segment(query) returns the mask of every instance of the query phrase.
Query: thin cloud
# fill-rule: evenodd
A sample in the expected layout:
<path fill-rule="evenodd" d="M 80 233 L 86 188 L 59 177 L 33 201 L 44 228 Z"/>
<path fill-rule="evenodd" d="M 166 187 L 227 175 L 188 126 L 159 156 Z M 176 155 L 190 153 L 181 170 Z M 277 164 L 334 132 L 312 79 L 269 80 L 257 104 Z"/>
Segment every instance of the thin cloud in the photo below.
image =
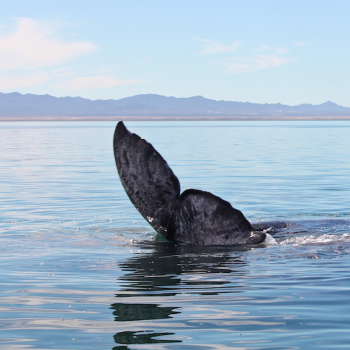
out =
<path fill-rule="evenodd" d="M 83 77 L 72 79 L 66 82 L 56 84 L 56 87 L 59 88 L 67 89 L 71 91 L 76 91 L 88 89 L 92 89 L 109 88 L 113 87 L 133 84 L 137 84 L 142 82 L 141 80 L 131 79 L 120 79 L 107 74 L 103 75 L 98 75 L 87 77 Z"/>
<path fill-rule="evenodd" d="M 94 52 L 96 48 L 94 44 L 86 41 L 65 42 L 54 36 L 53 31 L 54 27 L 46 22 L 42 22 L 27 18 L 20 18 L 16 20 L 17 26 L 16 30 L 9 35 L 0 35 L 0 70 L 36 69 L 39 68 L 50 67 L 64 63 L 73 58 Z"/>
<path fill-rule="evenodd" d="M 287 48 L 283 47 L 274 48 L 267 45 L 262 45 L 262 46 L 255 50 L 255 52 L 258 52 L 269 51 L 276 55 L 280 55 L 282 54 L 289 53 L 289 50 Z"/>
<path fill-rule="evenodd" d="M 299 47 L 303 47 L 311 45 L 311 43 L 305 42 L 298 42 L 294 43 L 294 45 Z"/>
<path fill-rule="evenodd" d="M 150 59 L 148 58 L 146 59 L 141 62 L 134 64 L 132 64 L 129 66 L 134 68 L 142 66 L 148 63 L 149 61 L 150 63 Z"/>
<path fill-rule="evenodd" d="M 214 62 L 227 67 L 227 72 L 235 74 L 244 73 L 266 69 L 271 68 L 278 67 L 288 63 L 296 60 L 296 58 L 288 57 L 284 57 L 285 54 L 289 53 L 289 50 L 283 47 L 277 48 L 273 48 L 265 45 L 257 49 L 256 49 L 254 54 L 249 56 L 243 57 L 234 57 L 231 61 L 227 62 Z"/>
<path fill-rule="evenodd" d="M 21 75 L 11 74 L 0 74 L 0 90 L 10 90 L 29 87 L 36 86 L 45 83 L 49 78 L 48 74 L 42 71 L 38 71 L 28 74 Z"/>
<path fill-rule="evenodd" d="M 11 32 L 5 35 L 0 26 L 0 90 L 11 90 L 36 86 L 54 80 L 56 83 L 56 87 L 73 91 L 91 89 L 107 88 L 131 84 L 141 83 L 141 81 L 134 79 L 120 79 L 108 73 L 106 69 L 101 70 L 97 69 L 92 75 L 85 77 L 75 77 L 74 71 L 66 66 L 73 59 L 92 53 L 96 50 L 96 46 L 92 43 L 88 41 L 67 41 L 59 37 L 56 30 L 59 23 L 54 23 L 47 21 L 39 21 L 28 18 L 20 18 L 16 20 L 16 28 Z"/>
<path fill-rule="evenodd" d="M 213 41 L 204 39 L 196 38 L 196 40 L 202 42 L 201 46 L 205 49 L 202 51 L 198 53 L 201 54 L 210 54 L 219 53 L 232 52 L 236 50 L 239 46 L 239 41 L 235 41 L 235 42 L 229 45 L 225 44 L 222 44 L 216 41 Z"/>

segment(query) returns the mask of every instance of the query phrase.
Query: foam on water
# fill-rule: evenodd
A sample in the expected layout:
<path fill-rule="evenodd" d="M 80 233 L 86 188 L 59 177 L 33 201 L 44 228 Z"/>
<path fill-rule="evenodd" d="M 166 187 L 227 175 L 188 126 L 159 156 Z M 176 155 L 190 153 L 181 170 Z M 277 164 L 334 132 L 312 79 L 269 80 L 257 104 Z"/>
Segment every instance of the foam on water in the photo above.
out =
<path fill-rule="evenodd" d="M 342 234 L 326 234 L 315 236 L 316 235 L 311 235 L 292 237 L 287 238 L 279 241 L 278 244 L 283 245 L 287 244 L 291 244 L 295 246 L 304 245 L 319 244 L 323 244 L 346 243 L 350 243 L 350 234 L 346 233 Z"/>
<path fill-rule="evenodd" d="M 278 243 L 274 237 L 267 233 L 266 234 L 266 238 L 264 242 L 264 244 L 269 245 L 277 245 Z"/>

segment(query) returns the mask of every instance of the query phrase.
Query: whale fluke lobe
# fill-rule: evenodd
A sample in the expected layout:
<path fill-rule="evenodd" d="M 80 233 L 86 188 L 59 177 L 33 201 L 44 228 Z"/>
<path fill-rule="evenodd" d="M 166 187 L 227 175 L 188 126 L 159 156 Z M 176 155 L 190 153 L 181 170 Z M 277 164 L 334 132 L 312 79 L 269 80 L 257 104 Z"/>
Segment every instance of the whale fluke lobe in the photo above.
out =
<path fill-rule="evenodd" d="M 182 193 L 173 211 L 168 225 L 167 234 L 170 239 L 196 245 L 216 245 L 251 244 L 263 242 L 265 236 L 257 232 L 253 232 L 253 228 L 249 222 L 240 211 L 232 207 L 230 203 L 216 196 L 209 192 L 192 189 L 188 189 Z"/>
<path fill-rule="evenodd" d="M 116 127 L 113 143 L 116 165 L 121 182 L 131 201 L 140 213 L 156 231 L 162 234 L 170 241 L 187 243 L 194 245 L 222 245 L 253 244 L 262 243 L 267 235 L 263 232 L 255 232 L 248 221 L 240 211 L 232 207 L 230 203 L 208 192 L 192 189 L 186 190 L 180 195 L 180 182 L 161 155 L 157 152 L 151 144 L 137 135 L 129 132 L 121 120 Z"/>
<path fill-rule="evenodd" d="M 140 213 L 157 232 L 166 235 L 166 229 L 170 216 L 172 210 L 180 194 L 180 185 L 179 181 L 167 163 L 151 144 L 137 135 L 129 132 L 121 120 L 115 130 L 113 145 L 116 164 L 120 179 L 125 190 L 131 201 Z"/>

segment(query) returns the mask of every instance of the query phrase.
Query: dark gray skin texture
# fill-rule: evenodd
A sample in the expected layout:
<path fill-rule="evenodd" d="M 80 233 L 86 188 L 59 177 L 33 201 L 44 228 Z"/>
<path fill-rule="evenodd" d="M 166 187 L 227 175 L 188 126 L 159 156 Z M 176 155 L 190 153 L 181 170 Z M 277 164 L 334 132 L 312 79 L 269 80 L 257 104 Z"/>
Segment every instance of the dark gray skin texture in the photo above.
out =
<path fill-rule="evenodd" d="M 261 243 L 265 238 L 265 233 L 261 232 L 253 232 L 253 228 L 249 222 L 240 211 L 232 207 L 230 203 L 214 195 L 209 192 L 192 189 L 188 189 L 183 192 L 180 197 L 174 208 L 167 227 L 167 238 L 170 240 L 186 242 L 196 245 L 221 245 L 252 244 Z"/>
<path fill-rule="evenodd" d="M 172 211 L 180 195 L 180 185 L 179 181 L 161 155 L 155 150 L 151 144 L 137 135 L 129 132 L 124 125 L 122 121 L 117 124 L 114 136 L 114 152 L 116 164 L 120 179 L 125 190 L 131 201 L 140 213 L 156 231 L 166 236 L 166 229 Z"/>
<path fill-rule="evenodd" d="M 185 243 L 193 245 L 224 245 L 255 244 L 262 243 L 266 237 L 265 232 L 255 231 L 249 222 L 240 211 L 232 207 L 230 203 L 208 192 L 192 189 L 186 190 L 180 195 L 180 185 L 179 181 L 167 163 L 152 145 L 137 135 L 129 132 L 121 120 L 116 127 L 113 144 L 116 164 L 122 184 L 131 201 L 140 213 L 157 232 L 164 235 L 169 241 Z"/>

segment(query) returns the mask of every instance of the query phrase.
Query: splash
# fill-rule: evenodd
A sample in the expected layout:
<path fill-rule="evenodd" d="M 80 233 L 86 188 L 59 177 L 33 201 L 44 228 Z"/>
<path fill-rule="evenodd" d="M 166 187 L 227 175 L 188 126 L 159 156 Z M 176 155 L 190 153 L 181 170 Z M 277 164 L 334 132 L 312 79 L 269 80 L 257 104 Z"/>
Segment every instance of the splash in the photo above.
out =
<path fill-rule="evenodd" d="M 264 242 L 265 245 L 277 245 L 278 243 L 274 237 L 267 233 L 266 234 L 266 238 Z"/>
<path fill-rule="evenodd" d="M 278 243 L 282 245 L 291 244 L 295 246 L 313 244 L 322 244 L 345 243 L 350 243 L 350 234 L 346 233 L 345 233 L 341 235 L 337 234 L 326 234 L 317 236 L 313 235 L 309 235 L 296 237 L 287 238 L 280 241 Z"/>

